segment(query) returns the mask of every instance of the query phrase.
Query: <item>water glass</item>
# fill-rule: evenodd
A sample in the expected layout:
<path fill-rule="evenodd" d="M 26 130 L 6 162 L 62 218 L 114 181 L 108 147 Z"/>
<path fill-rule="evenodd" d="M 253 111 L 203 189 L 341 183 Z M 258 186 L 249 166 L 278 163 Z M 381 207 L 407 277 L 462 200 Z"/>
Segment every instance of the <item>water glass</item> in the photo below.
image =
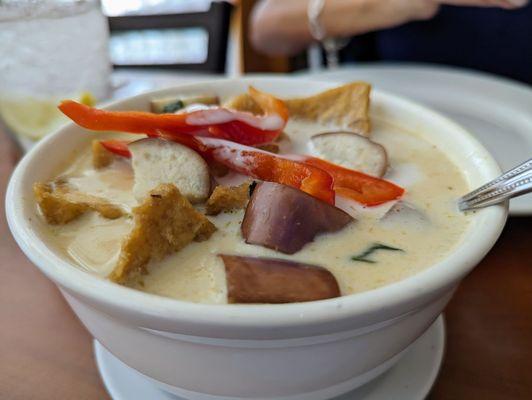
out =
<path fill-rule="evenodd" d="M 57 109 L 58 102 L 63 99 L 70 98 L 89 104 L 109 96 L 111 68 L 108 53 L 108 24 L 97 0 L 0 0 L 0 122 L 20 138 L 39 139 L 63 124 L 66 120 Z"/>

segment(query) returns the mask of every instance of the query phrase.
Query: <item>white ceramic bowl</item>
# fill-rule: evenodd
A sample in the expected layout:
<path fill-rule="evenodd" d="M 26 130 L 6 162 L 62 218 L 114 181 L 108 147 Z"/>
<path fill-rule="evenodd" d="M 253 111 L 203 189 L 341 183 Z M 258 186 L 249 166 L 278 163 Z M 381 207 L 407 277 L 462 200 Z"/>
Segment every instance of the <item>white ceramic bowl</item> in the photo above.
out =
<path fill-rule="evenodd" d="M 54 252 L 45 239 L 45 227 L 37 215 L 31 187 L 33 182 L 47 179 L 80 148 L 91 139 L 91 135 L 71 123 L 41 142 L 24 157 L 13 174 L 7 193 L 7 218 L 14 236 L 23 251 L 40 270 L 57 284 L 75 312 L 95 338 L 122 361 L 149 377 L 165 389 L 189 399 L 325 399 L 349 391 L 381 373 L 396 362 L 403 351 L 425 331 L 445 307 L 458 283 L 483 257 L 494 244 L 502 229 L 507 215 L 507 206 L 494 206 L 477 212 L 463 241 L 449 256 L 422 272 L 394 284 L 362 293 L 329 300 L 287 305 L 204 305 L 183 302 L 147 294 L 114 284 L 77 268 L 65 257 Z M 424 134 L 432 142 L 446 151 L 463 172 L 471 187 L 479 186 L 501 173 L 498 166 L 479 142 L 454 123 L 434 112 L 398 97 L 375 91 L 372 95 L 372 113 Z M 180 92 L 215 91 L 224 97 L 244 92 L 249 84 L 281 96 L 307 95 L 332 87 L 334 83 L 305 81 L 290 79 L 257 79 L 219 81 L 189 85 L 142 95 L 110 104 L 110 109 L 147 110 L 150 97 Z"/>

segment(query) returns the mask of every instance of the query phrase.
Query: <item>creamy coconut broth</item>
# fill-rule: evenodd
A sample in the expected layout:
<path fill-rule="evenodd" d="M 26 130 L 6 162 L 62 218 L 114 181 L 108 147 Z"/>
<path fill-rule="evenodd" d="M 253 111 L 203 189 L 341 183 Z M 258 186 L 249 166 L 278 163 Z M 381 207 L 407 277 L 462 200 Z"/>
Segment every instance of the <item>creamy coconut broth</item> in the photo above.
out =
<path fill-rule="evenodd" d="M 456 210 L 455 199 L 469 190 L 462 174 L 440 149 L 425 140 L 415 132 L 410 132 L 383 120 L 373 118 L 371 139 L 384 146 L 388 155 L 389 168 L 384 178 L 393 181 L 407 190 L 402 199 L 417 210 L 415 215 L 399 213 L 387 218 L 382 218 L 395 203 L 391 202 L 377 207 L 354 207 L 357 219 L 338 232 L 320 234 L 295 254 L 289 255 L 257 245 L 246 244 L 240 231 L 245 209 L 240 209 L 208 217 L 218 228 L 208 240 L 190 244 L 160 261 L 148 263 L 148 273 L 130 286 L 146 292 L 182 300 L 205 303 L 227 303 L 227 288 L 224 264 L 218 254 L 231 254 L 288 259 L 321 266 L 330 271 L 337 280 L 342 295 L 362 292 L 398 281 L 429 267 L 449 253 L 460 241 L 470 219 Z M 65 225 L 50 225 L 50 236 L 56 246 L 82 268 L 105 278 L 112 271 L 118 259 L 122 239 L 132 228 L 132 219 L 127 215 L 113 220 L 105 218 L 94 212 L 89 212 Z M 129 159 L 116 158 L 108 167 L 97 169 L 92 168 L 90 148 L 78 154 L 67 169 L 58 175 L 67 177 L 70 184 L 81 191 L 105 198 L 130 210 L 138 203 L 132 193 L 134 178 Z M 309 140 L 312 135 L 332 129 L 315 123 L 290 120 L 284 131 L 289 140 L 281 141 L 281 153 L 313 154 Z M 374 263 L 351 260 L 376 242 L 401 250 L 391 251 L 383 250 L 375 251 L 369 258 Z M 219 182 L 237 184 L 243 180 L 241 175 L 231 173 Z M 203 210 L 201 204 L 195 207 Z"/>

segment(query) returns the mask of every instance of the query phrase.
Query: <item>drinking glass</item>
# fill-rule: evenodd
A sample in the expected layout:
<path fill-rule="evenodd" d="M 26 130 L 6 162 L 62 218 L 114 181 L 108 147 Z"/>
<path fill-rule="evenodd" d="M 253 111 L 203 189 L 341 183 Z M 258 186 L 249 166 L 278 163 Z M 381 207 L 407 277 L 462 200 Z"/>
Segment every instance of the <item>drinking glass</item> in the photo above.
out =
<path fill-rule="evenodd" d="M 111 69 L 108 53 L 108 24 L 97 0 L 0 0 L 0 120 L 10 132 L 25 140 L 36 140 L 55 130 L 67 120 L 57 109 L 57 105 L 60 100 L 68 98 L 91 104 L 98 100 L 108 97 L 110 88 L 110 73 Z"/>

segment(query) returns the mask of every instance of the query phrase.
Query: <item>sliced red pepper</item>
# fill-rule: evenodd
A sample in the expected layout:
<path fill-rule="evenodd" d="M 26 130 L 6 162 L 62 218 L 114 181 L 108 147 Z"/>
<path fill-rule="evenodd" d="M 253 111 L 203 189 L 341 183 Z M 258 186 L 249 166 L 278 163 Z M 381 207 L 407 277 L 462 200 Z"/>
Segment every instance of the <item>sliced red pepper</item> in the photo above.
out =
<path fill-rule="evenodd" d="M 393 200 L 400 198 L 404 193 L 404 189 L 391 182 L 340 166 L 318 158 L 307 156 L 296 156 L 295 158 L 307 164 L 321 169 L 327 172 L 332 176 L 334 183 L 334 190 L 339 195 L 350 198 L 358 202 L 367 206 L 375 206 Z"/>
<path fill-rule="evenodd" d="M 275 182 L 295 187 L 317 198 L 330 204 L 334 204 L 333 178 L 328 173 L 319 168 L 250 147 L 219 139 L 194 137 L 184 134 L 171 134 L 159 133 L 159 137 L 175 141 L 193 149 L 208 160 L 214 160 L 225 165 L 232 170 L 257 179 Z M 118 143 L 114 140 L 101 142 L 104 147 L 110 151 L 121 156 L 130 157 L 130 153 L 123 150 L 127 146 L 127 142 Z"/>
<path fill-rule="evenodd" d="M 404 193 L 404 189 L 388 181 L 346 168 L 315 157 L 294 155 L 287 158 L 223 140 L 210 138 L 198 138 L 183 134 L 175 135 L 158 132 L 156 136 L 170 140 L 176 141 L 196 151 L 208 160 L 215 160 L 242 174 L 266 181 L 271 181 L 292 186 L 334 205 L 334 193 L 354 200 L 367 206 L 375 206 L 401 197 Z M 121 156 L 130 157 L 130 153 L 127 147 L 127 142 L 116 140 L 101 141 L 104 147 L 110 151 Z"/>
<path fill-rule="evenodd" d="M 250 147 L 224 140 L 211 138 L 192 137 L 185 135 L 166 135 L 166 133 L 159 132 L 160 137 L 170 139 L 192 148 L 205 158 L 214 160 L 239 173 L 262 180 L 275 182 L 295 187 L 317 198 L 330 204 L 334 204 L 333 180 L 330 174 L 314 166 Z"/>
<path fill-rule="evenodd" d="M 131 157 L 131 153 L 128 147 L 128 142 L 122 140 L 118 140 L 110 139 L 111 140 L 106 140 L 100 141 L 100 143 L 104 148 L 113 153 L 124 157 L 129 158 Z"/>
<path fill-rule="evenodd" d="M 288 112 L 284 102 L 270 95 L 250 87 L 249 94 L 264 111 L 264 116 L 258 116 L 244 112 L 231 110 L 221 107 L 212 107 L 205 109 L 174 114 L 158 114 L 136 111 L 110 111 L 93 108 L 70 100 L 63 101 L 58 108 L 67 116 L 79 125 L 87 129 L 102 131 L 115 131 L 153 135 L 161 129 L 169 135 L 176 134 L 185 134 L 220 138 L 247 145 L 256 145 L 270 142 L 276 139 L 285 126 L 288 119 Z"/>

